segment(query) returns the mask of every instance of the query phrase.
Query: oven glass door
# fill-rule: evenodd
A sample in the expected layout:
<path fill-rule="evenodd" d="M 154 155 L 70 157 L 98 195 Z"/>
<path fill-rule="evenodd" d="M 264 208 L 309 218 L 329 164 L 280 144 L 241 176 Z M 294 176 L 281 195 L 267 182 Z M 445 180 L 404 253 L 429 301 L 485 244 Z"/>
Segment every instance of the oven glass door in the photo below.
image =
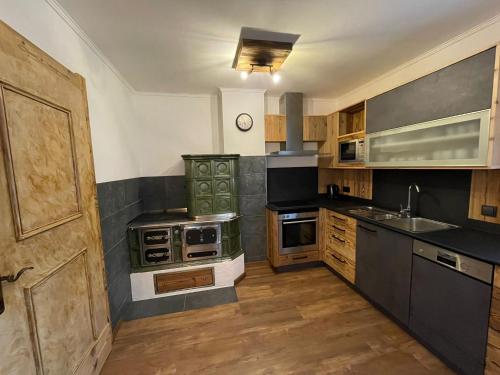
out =
<path fill-rule="evenodd" d="M 317 250 L 317 218 L 302 218 L 298 219 L 286 220 L 281 222 L 281 233 L 280 254 L 286 254 L 311 250 Z"/>
<path fill-rule="evenodd" d="M 350 141 L 348 142 L 341 143 L 339 144 L 340 152 L 340 161 L 345 162 L 356 161 L 357 157 L 356 153 L 357 143 L 356 141 Z"/>

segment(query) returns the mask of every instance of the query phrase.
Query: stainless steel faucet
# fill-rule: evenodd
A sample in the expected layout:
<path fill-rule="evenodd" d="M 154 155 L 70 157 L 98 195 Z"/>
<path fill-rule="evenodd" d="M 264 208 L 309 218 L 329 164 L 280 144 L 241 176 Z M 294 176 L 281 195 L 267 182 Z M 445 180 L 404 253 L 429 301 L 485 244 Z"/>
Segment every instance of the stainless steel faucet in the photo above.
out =
<path fill-rule="evenodd" d="M 420 191 L 420 189 L 418 185 L 416 184 L 410 184 L 408 188 L 408 196 L 407 207 L 405 208 L 404 209 L 401 203 L 400 208 L 401 206 L 400 215 L 403 217 L 410 218 L 411 216 L 411 197 L 412 187 L 415 187 L 416 192 L 419 193 Z"/>

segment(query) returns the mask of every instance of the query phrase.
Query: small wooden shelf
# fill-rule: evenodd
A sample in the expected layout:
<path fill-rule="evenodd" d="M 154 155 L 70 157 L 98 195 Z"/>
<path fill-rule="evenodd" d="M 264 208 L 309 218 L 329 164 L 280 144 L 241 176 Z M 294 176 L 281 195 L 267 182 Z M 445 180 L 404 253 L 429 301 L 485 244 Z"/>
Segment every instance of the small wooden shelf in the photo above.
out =
<path fill-rule="evenodd" d="M 344 137 L 356 133 L 365 132 L 365 103 L 364 101 L 339 111 L 339 120 L 338 137 Z"/>
<path fill-rule="evenodd" d="M 338 141 L 341 141 L 353 139 L 357 139 L 364 138 L 365 136 L 365 132 L 364 130 L 356 132 L 342 135 L 339 135 L 337 138 Z"/>

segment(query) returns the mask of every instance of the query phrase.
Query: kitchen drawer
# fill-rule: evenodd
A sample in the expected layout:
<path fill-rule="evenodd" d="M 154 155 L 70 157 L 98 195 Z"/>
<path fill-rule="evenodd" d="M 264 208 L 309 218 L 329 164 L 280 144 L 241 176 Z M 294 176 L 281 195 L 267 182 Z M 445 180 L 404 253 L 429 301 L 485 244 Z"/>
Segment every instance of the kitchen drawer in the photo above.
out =
<path fill-rule="evenodd" d="M 343 215 L 331 210 L 327 210 L 326 217 L 327 218 L 326 223 L 327 227 L 334 227 L 340 230 L 345 230 L 349 231 L 350 230 L 354 232 L 356 231 L 356 220 L 350 217 Z"/>
<path fill-rule="evenodd" d="M 160 294 L 175 291 L 202 287 L 213 286 L 214 284 L 214 271 L 213 266 L 209 268 L 200 268 L 195 270 L 174 272 L 155 274 L 154 276 L 155 294 Z"/>
<path fill-rule="evenodd" d="M 326 243 L 326 250 L 329 251 L 329 250 L 334 251 L 341 254 L 341 255 L 355 263 L 355 255 L 356 251 L 354 246 L 348 242 L 347 241 L 343 242 L 340 240 L 333 237 L 328 241 Z"/>
<path fill-rule="evenodd" d="M 304 263 L 311 262 L 319 260 L 319 251 L 311 251 L 307 252 L 304 252 L 292 254 L 282 255 L 279 256 L 279 266 Z"/>
<path fill-rule="evenodd" d="M 325 257 L 324 262 L 328 265 L 350 282 L 354 284 L 355 282 L 355 263 L 351 260 L 331 248 L 327 247 L 325 253 Z"/>
<path fill-rule="evenodd" d="M 327 223 L 326 228 L 327 235 L 334 236 L 344 241 L 346 241 L 355 246 L 356 242 L 356 229 L 351 229 L 351 224 L 348 225 L 350 226 L 346 229 L 342 229 L 344 228 L 337 226 L 339 225 L 328 225 Z M 354 225 L 356 225 L 356 223 L 354 220 Z"/>

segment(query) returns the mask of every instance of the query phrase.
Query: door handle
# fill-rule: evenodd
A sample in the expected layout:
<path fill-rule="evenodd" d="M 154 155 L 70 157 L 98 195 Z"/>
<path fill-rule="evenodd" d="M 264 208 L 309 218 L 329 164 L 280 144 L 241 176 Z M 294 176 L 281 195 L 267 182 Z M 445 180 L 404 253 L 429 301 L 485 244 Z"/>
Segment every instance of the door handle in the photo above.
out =
<path fill-rule="evenodd" d="M 2 282 L 5 281 L 11 283 L 16 281 L 21 277 L 23 273 L 29 270 L 33 269 L 33 267 L 24 267 L 16 274 L 12 274 L 4 276 L 0 276 L 0 314 L 2 314 L 5 310 L 5 306 L 3 296 L 2 286 Z"/>

